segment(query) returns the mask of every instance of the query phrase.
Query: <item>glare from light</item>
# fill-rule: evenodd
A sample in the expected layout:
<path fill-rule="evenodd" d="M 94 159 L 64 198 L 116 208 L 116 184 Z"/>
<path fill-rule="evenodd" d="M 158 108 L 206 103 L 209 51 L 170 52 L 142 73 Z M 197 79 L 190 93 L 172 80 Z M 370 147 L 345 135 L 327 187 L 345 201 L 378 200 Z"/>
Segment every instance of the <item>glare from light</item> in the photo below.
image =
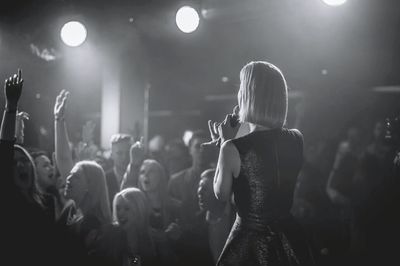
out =
<path fill-rule="evenodd" d="M 176 23 L 178 27 L 182 32 L 186 33 L 190 33 L 196 30 L 199 25 L 199 20 L 200 20 L 199 16 L 197 12 L 194 8 L 187 6 L 183 6 L 177 11 L 176 16 Z"/>
<path fill-rule="evenodd" d="M 84 25 L 81 23 L 77 21 L 71 21 L 63 25 L 61 32 L 61 38 L 64 43 L 69 46 L 74 47 L 80 46 L 86 39 L 87 35 L 87 31 Z"/>
<path fill-rule="evenodd" d="M 186 130 L 183 135 L 182 139 L 187 147 L 188 146 L 189 146 L 190 139 L 191 139 L 193 135 L 193 131 L 189 130 Z"/>
<path fill-rule="evenodd" d="M 343 4 L 346 3 L 347 0 L 321 0 L 326 4 L 332 6 L 338 6 Z"/>
<path fill-rule="evenodd" d="M 221 79 L 221 80 L 223 83 L 227 83 L 229 80 L 229 78 L 225 76 L 224 75 Z"/>

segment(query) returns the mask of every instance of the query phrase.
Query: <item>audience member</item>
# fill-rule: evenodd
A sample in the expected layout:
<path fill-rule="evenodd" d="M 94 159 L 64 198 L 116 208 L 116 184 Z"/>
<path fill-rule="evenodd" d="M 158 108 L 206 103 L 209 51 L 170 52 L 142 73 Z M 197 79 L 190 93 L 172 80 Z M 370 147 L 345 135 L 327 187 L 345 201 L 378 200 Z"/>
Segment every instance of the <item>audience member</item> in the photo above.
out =
<path fill-rule="evenodd" d="M 218 200 L 215 196 L 213 188 L 213 180 L 215 173 L 215 169 L 208 169 L 202 173 L 197 193 L 198 194 L 199 206 L 201 210 L 206 212 L 205 218 L 208 226 L 208 240 L 214 263 L 216 264 L 230 232 L 234 219 L 234 213 L 230 202 L 225 203 Z"/>
<path fill-rule="evenodd" d="M 60 260 L 64 249 L 67 245 L 61 231 L 56 228 L 54 218 L 48 215 L 43 204 L 41 191 L 37 188 L 37 181 L 35 165 L 32 158 L 26 150 L 20 146 L 14 145 L 15 141 L 15 125 L 19 99 L 21 95 L 23 83 L 21 69 L 18 73 L 6 80 L 4 88 L 6 104 L 0 131 L 0 171 L 2 178 L 2 191 L 1 196 L 2 210 L 7 217 L 2 221 L 2 226 L 3 230 L 1 239 L 3 251 L 2 260 L 3 264 L 10 264 L 19 266 L 31 264 L 36 265 L 69 265 L 70 259 Z M 69 255 L 73 256 L 72 251 Z"/>
<path fill-rule="evenodd" d="M 173 139 L 167 143 L 165 149 L 167 174 L 172 175 L 190 167 L 191 163 L 191 157 L 189 153 L 189 151 L 187 147 L 182 140 L 177 139 Z"/>
<path fill-rule="evenodd" d="M 143 192 L 136 188 L 126 188 L 116 194 L 113 204 L 113 219 L 116 224 L 122 231 L 125 238 L 125 246 L 121 247 L 115 251 L 117 260 L 115 261 L 123 262 L 123 265 L 140 265 L 144 266 L 149 265 L 158 265 L 157 260 L 155 246 L 151 236 L 151 232 L 149 222 L 149 207 L 147 198 Z M 160 265 L 164 265 L 161 262 Z"/>
<path fill-rule="evenodd" d="M 129 162 L 130 151 L 132 139 L 131 135 L 125 134 L 116 134 L 111 137 L 111 156 L 113 163 L 113 167 L 106 172 L 106 178 L 110 203 L 112 203 L 115 194 L 119 192 L 121 188 L 123 178 L 128 166 Z"/>
<path fill-rule="evenodd" d="M 203 143 L 207 141 L 207 134 L 202 131 L 195 131 L 189 142 L 189 151 L 192 158 L 192 166 L 189 168 L 177 173 L 170 178 L 168 185 L 168 194 L 173 198 L 181 202 L 181 218 L 179 222 L 182 232 L 182 234 L 178 242 L 179 250 L 183 265 L 207 265 L 213 262 L 208 245 L 207 230 L 207 226 L 205 222 L 204 214 L 199 207 L 197 195 L 197 191 L 201 173 L 210 167 L 212 157 L 209 150 L 201 145 Z"/>
<path fill-rule="evenodd" d="M 95 160 L 100 150 L 98 146 L 95 144 L 94 139 L 94 132 L 96 125 L 93 121 L 89 120 L 83 125 L 82 130 L 82 140 L 79 141 L 75 148 L 75 153 L 77 156 L 79 161 L 80 160 Z"/>
<path fill-rule="evenodd" d="M 59 224 L 66 226 L 73 239 L 82 246 L 79 250 L 83 252 L 82 256 L 85 263 L 99 263 L 101 255 L 97 250 L 100 244 L 99 240 L 103 232 L 103 228 L 111 224 L 111 209 L 109 203 L 107 187 L 104 171 L 98 164 L 93 161 L 82 161 L 72 165 L 72 155 L 69 143 L 66 122 L 64 116 L 66 107 L 66 103 L 69 93 L 63 89 L 57 97 L 54 109 L 55 123 L 55 151 L 57 163 L 62 178 L 65 177 L 65 197 L 70 200 L 66 204 L 60 215 Z"/>

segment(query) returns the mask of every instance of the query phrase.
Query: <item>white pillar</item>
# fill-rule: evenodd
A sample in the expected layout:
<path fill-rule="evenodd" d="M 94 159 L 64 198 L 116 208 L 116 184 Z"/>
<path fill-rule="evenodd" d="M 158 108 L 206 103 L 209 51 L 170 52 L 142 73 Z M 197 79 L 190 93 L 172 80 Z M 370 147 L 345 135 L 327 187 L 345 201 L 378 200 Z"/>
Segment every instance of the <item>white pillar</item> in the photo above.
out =
<path fill-rule="evenodd" d="M 120 97 L 121 93 L 120 82 L 120 78 L 119 63 L 114 63 L 112 64 L 104 64 L 103 70 L 102 81 L 102 89 L 101 122 L 101 146 L 106 149 L 110 148 L 110 139 L 112 135 L 119 132 L 120 126 Z"/>

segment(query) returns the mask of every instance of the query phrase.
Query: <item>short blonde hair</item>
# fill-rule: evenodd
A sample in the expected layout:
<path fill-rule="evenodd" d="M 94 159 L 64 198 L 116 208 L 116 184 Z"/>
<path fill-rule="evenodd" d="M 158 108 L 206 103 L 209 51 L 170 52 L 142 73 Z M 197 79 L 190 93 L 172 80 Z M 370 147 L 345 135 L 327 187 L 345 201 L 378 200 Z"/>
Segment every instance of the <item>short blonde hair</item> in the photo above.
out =
<path fill-rule="evenodd" d="M 240 73 L 240 88 L 238 94 L 238 101 L 240 109 L 239 114 L 239 118 L 241 122 L 248 122 L 272 128 L 282 128 L 286 121 L 288 101 L 288 95 L 286 81 L 281 71 L 274 65 L 270 63 L 262 61 L 255 61 L 247 64 L 243 67 Z"/>

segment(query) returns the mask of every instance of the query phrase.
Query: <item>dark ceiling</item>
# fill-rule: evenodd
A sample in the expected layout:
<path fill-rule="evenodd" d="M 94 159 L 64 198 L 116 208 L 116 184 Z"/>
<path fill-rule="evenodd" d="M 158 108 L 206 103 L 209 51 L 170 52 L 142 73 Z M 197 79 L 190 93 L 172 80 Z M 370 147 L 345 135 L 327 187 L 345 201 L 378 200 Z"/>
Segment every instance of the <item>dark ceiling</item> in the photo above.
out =
<path fill-rule="evenodd" d="M 254 60 L 266 60 L 272 62 L 283 70 L 292 91 L 349 90 L 368 90 L 375 86 L 400 85 L 400 0 L 348 0 L 346 4 L 336 8 L 327 6 L 319 0 L 195 0 L 190 1 L 164 0 L 44 0 L 38 1 L 2 0 L 0 11 L 0 46 L 12 52 L 17 47 L 30 53 L 30 44 L 62 54 L 65 50 L 59 38 L 59 28 L 70 19 L 80 19 L 88 28 L 88 43 L 95 44 L 104 54 L 118 52 L 123 66 L 129 68 L 134 66 L 152 86 L 154 90 L 152 99 L 155 109 L 188 108 L 200 108 L 205 95 L 234 93 L 238 82 L 238 72 L 245 63 Z M 180 33 L 175 24 L 175 11 L 185 3 L 190 3 L 200 10 L 207 10 L 197 31 L 191 34 Z M 50 68 L 55 64 L 42 61 L 41 65 Z M 10 53 L 9 57 L 3 54 L 3 62 L 7 62 L 14 53 Z M 224 83 L 220 80 L 224 75 L 230 80 Z"/>
<path fill-rule="evenodd" d="M 400 32 L 400 3 L 395 0 L 350 0 L 343 6 L 336 8 L 329 7 L 316 0 L 205 0 L 201 1 L 151 0 L 117 0 L 113 1 L 95 0 L 43 0 L 39 1 L 3 0 L 0 12 L 0 22 L 2 26 L 21 36 L 28 43 L 34 43 L 41 47 L 58 48 L 59 40 L 57 32 L 60 26 L 67 18 L 79 18 L 87 23 L 90 37 L 98 43 L 123 49 L 132 45 L 132 35 L 145 46 L 149 62 L 171 70 L 175 68 L 183 77 L 198 78 L 198 80 L 180 80 L 184 83 L 197 84 L 201 81 L 206 82 L 205 87 L 218 85 L 207 83 L 208 78 L 219 80 L 221 76 L 228 76 L 233 79 L 237 79 L 237 72 L 245 62 L 256 59 L 271 60 L 286 72 L 293 88 L 297 87 L 304 89 L 314 85 L 321 77 L 321 70 L 326 69 L 330 75 L 321 78 L 333 82 L 337 80 L 364 85 L 376 85 L 390 83 L 398 83 Z M 208 18 L 203 19 L 197 32 L 187 35 L 179 32 L 174 23 L 174 15 L 178 6 L 183 3 L 194 3 L 195 7 L 210 10 Z M 168 78 L 175 75 L 168 73 Z M 330 83 L 333 87 L 339 84 Z"/>

